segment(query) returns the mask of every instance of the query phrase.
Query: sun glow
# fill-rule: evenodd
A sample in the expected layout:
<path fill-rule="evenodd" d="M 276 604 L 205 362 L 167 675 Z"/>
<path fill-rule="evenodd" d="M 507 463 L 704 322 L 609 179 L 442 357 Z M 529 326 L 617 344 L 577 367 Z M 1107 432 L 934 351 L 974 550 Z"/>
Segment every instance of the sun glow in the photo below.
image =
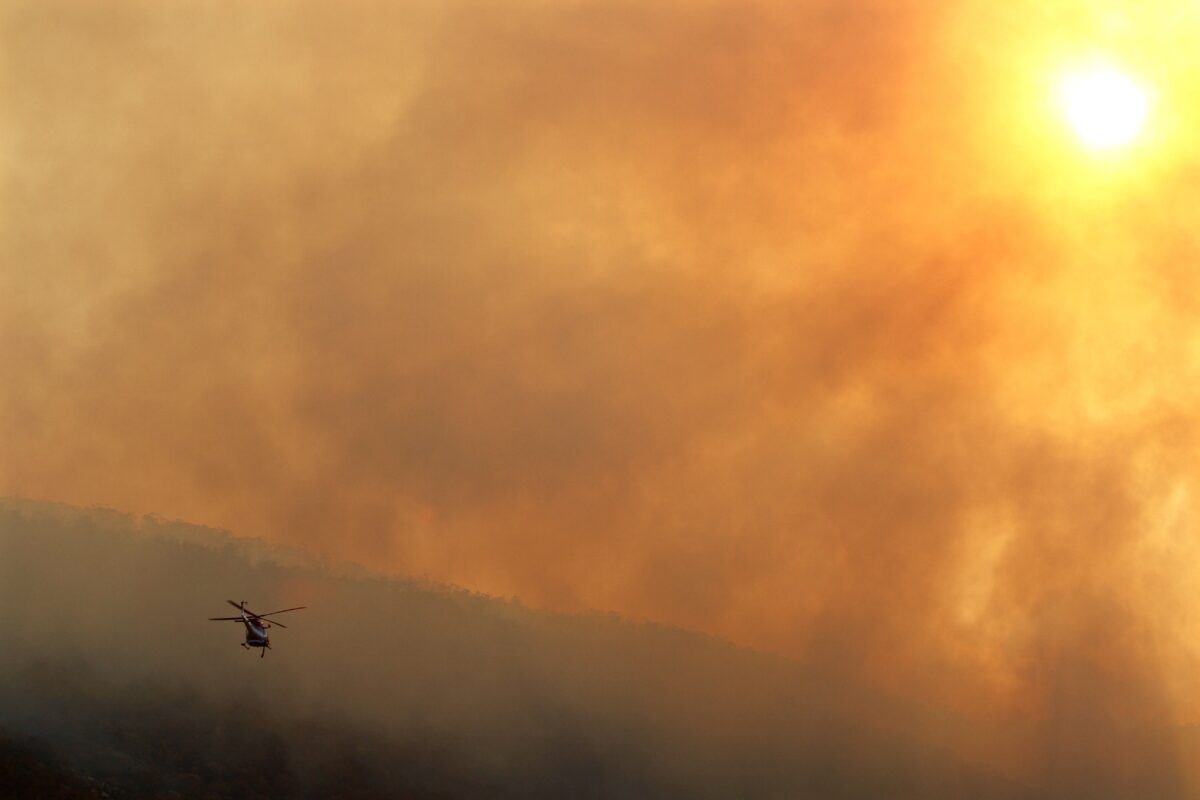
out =
<path fill-rule="evenodd" d="M 1096 66 L 1089 69 L 1068 73 L 1060 81 L 1058 89 L 1064 115 L 1071 127 L 1085 146 L 1094 152 L 1111 150 L 1132 142 L 1143 131 L 1150 109 L 1148 93 L 1127 74 L 1110 66 Z"/>

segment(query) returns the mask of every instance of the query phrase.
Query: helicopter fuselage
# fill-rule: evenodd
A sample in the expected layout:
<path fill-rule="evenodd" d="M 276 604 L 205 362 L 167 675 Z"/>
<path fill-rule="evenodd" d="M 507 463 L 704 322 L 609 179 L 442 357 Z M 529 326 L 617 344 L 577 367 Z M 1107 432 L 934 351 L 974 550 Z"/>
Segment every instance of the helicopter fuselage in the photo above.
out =
<path fill-rule="evenodd" d="M 243 614 L 243 622 L 245 629 L 245 645 L 249 647 L 263 647 L 270 648 L 270 643 L 269 636 L 265 630 L 266 626 L 262 623 Z"/>

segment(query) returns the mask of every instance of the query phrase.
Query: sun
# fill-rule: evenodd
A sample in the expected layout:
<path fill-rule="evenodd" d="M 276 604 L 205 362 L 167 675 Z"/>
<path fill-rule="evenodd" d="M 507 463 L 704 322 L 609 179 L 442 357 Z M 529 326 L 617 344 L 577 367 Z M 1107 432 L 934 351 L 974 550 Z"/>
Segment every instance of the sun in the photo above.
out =
<path fill-rule="evenodd" d="M 1058 84 L 1058 98 L 1067 121 L 1086 148 L 1093 151 L 1109 151 L 1128 144 L 1137 138 L 1145 126 L 1150 109 L 1150 99 L 1145 89 L 1126 73 L 1112 66 L 1099 65 L 1065 74 Z"/>

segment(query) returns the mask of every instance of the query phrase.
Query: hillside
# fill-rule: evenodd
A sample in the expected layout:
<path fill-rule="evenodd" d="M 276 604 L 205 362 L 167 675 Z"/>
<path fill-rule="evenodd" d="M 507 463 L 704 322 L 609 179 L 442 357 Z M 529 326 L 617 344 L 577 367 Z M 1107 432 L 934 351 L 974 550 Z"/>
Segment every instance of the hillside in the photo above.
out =
<path fill-rule="evenodd" d="M 812 670 L 692 633 L 595 614 L 571 616 L 532 611 L 512 602 L 414 581 L 376 577 L 182 523 L 18 501 L 0 504 L 0 732 L 35 741 L 69 768 L 127 796 L 504 798 L 561 797 L 781 797 L 876 798 L 886 785 L 888 797 L 1022 798 L 1017 787 L 903 735 L 905 711 L 866 694 L 853 704 Z M 272 635 L 274 649 L 263 660 L 240 649 L 240 628 L 205 620 L 228 612 L 224 599 L 246 599 L 256 609 L 308 605 Z"/>

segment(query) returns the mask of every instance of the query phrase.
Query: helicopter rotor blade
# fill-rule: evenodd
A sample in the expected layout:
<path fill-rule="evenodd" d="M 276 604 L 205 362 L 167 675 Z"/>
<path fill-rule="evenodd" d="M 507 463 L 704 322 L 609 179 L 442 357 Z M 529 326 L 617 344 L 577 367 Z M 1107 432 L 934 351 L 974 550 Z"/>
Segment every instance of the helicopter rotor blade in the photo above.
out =
<path fill-rule="evenodd" d="M 209 618 L 209 621 L 236 621 L 240 622 L 243 621 L 243 617 L 226 617 L 224 618 Z"/>
<path fill-rule="evenodd" d="M 295 607 L 277 611 L 269 612 L 265 614 L 255 614 L 254 616 L 260 617 L 260 618 L 273 616 L 274 615 L 291 611 L 304 609 L 307 607 Z"/>
<path fill-rule="evenodd" d="M 245 601 L 240 604 L 230 600 L 226 600 L 229 604 L 244 614 L 252 620 L 261 620 L 285 629 L 287 626 L 279 622 L 266 619 L 272 616 L 287 612 L 303 609 L 307 607 L 296 607 L 284 609 L 263 614 L 257 614 L 245 607 Z M 216 618 L 209 618 L 213 621 L 243 621 L 243 617 Z"/>

